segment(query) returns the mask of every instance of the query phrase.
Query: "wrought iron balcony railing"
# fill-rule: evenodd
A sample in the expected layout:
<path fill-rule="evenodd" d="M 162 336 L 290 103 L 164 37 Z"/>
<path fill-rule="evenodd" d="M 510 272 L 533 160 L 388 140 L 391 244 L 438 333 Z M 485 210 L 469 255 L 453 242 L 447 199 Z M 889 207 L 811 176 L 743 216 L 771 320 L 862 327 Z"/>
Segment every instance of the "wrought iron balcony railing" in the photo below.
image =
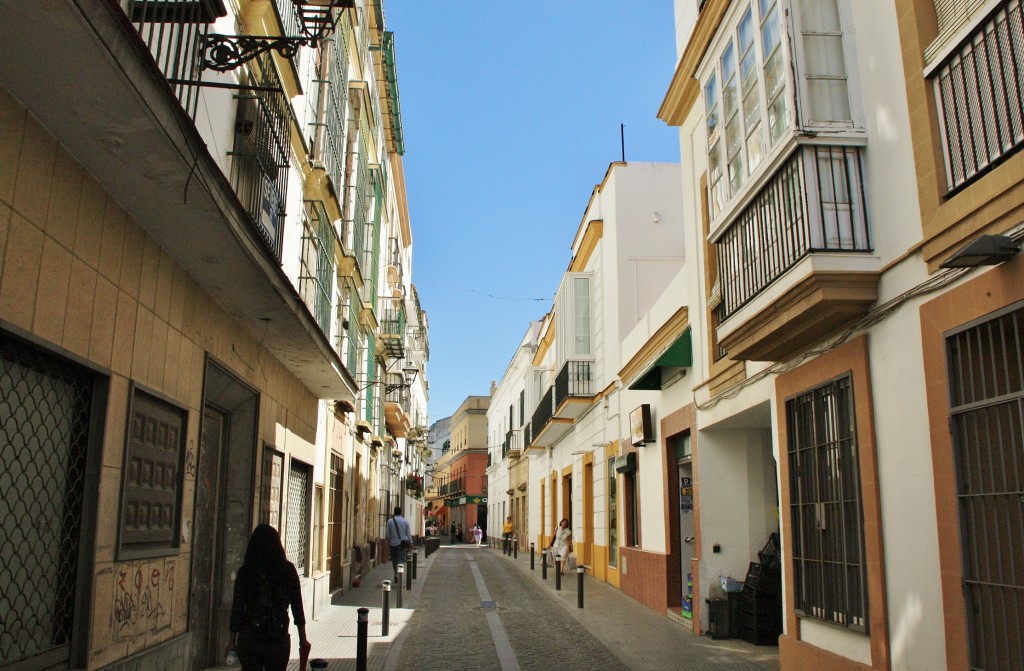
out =
<path fill-rule="evenodd" d="M 558 408 L 564 400 L 571 397 L 593 397 L 594 378 L 593 373 L 593 361 L 569 360 L 563 366 L 556 377 L 554 391 L 555 389 L 554 404 Z"/>
<path fill-rule="evenodd" d="M 855 147 L 809 146 L 797 149 L 768 182 L 716 243 L 721 281 L 721 302 L 718 308 L 721 323 L 753 299 L 807 255 L 812 253 L 871 252 L 871 243 L 867 220 L 859 149 Z"/>
<path fill-rule="evenodd" d="M 552 419 L 554 407 L 553 405 L 554 393 L 554 388 L 550 386 L 542 397 L 535 410 L 532 417 L 532 427 L 535 435 L 539 434 L 543 429 Z"/>
<path fill-rule="evenodd" d="M 1020 0 L 1005 0 L 1000 7 L 968 37 L 961 48 L 953 52 L 936 72 L 933 81 L 939 106 L 940 124 L 946 157 L 948 187 L 950 191 L 959 190 L 1021 149 L 1024 144 L 1024 57 L 1024 9 Z"/>

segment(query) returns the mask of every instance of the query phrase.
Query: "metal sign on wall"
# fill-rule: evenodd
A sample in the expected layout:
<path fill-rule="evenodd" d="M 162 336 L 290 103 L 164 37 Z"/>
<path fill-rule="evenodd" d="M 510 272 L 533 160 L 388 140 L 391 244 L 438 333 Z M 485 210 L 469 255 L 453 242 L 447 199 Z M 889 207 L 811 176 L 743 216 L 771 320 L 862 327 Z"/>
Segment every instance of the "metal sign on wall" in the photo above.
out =
<path fill-rule="evenodd" d="M 447 499 L 445 501 L 445 505 L 452 506 L 480 504 L 487 504 L 487 496 L 481 496 L 478 495 L 474 496 L 464 496 Z"/>

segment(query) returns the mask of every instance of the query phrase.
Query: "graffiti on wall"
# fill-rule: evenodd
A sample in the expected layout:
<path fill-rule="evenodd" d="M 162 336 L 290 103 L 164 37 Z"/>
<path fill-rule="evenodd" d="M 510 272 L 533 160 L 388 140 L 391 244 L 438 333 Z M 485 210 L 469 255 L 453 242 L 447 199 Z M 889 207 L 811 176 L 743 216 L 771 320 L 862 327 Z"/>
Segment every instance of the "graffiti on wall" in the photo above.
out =
<path fill-rule="evenodd" d="M 111 621 L 116 639 L 126 639 L 145 633 L 155 634 L 170 628 L 174 608 L 177 571 L 175 560 L 162 558 L 122 564 L 115 569 Z"/>

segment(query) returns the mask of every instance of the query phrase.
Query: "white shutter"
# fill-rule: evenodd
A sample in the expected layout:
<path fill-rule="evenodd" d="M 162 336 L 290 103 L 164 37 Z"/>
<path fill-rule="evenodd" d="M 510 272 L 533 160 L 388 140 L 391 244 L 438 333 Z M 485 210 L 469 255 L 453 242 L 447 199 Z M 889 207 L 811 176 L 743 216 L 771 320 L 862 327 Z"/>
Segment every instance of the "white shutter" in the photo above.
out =
<path fill-rule="evenodd" d="M 948 47 L 952 45 L 955 38 L 977 17 L 982 9 L 993 4 L 993 0 L 934 0 L 937 19 L 938 33 L 936 38 L 926 50 L 925 54 L 926 62 L 929 63 Z"/>

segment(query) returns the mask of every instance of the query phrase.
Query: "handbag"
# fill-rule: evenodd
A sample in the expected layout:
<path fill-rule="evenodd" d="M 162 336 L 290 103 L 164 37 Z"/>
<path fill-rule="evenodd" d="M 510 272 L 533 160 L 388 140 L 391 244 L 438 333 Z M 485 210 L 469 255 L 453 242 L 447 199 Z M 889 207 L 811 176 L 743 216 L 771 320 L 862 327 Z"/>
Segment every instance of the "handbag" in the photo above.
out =
<path fill-rule="evenodd" d="M 576 571 L 577 567 L 577 558 L 575 552 L 570 551 L 567 556 L 567 562 L 566 571 Z"/>

